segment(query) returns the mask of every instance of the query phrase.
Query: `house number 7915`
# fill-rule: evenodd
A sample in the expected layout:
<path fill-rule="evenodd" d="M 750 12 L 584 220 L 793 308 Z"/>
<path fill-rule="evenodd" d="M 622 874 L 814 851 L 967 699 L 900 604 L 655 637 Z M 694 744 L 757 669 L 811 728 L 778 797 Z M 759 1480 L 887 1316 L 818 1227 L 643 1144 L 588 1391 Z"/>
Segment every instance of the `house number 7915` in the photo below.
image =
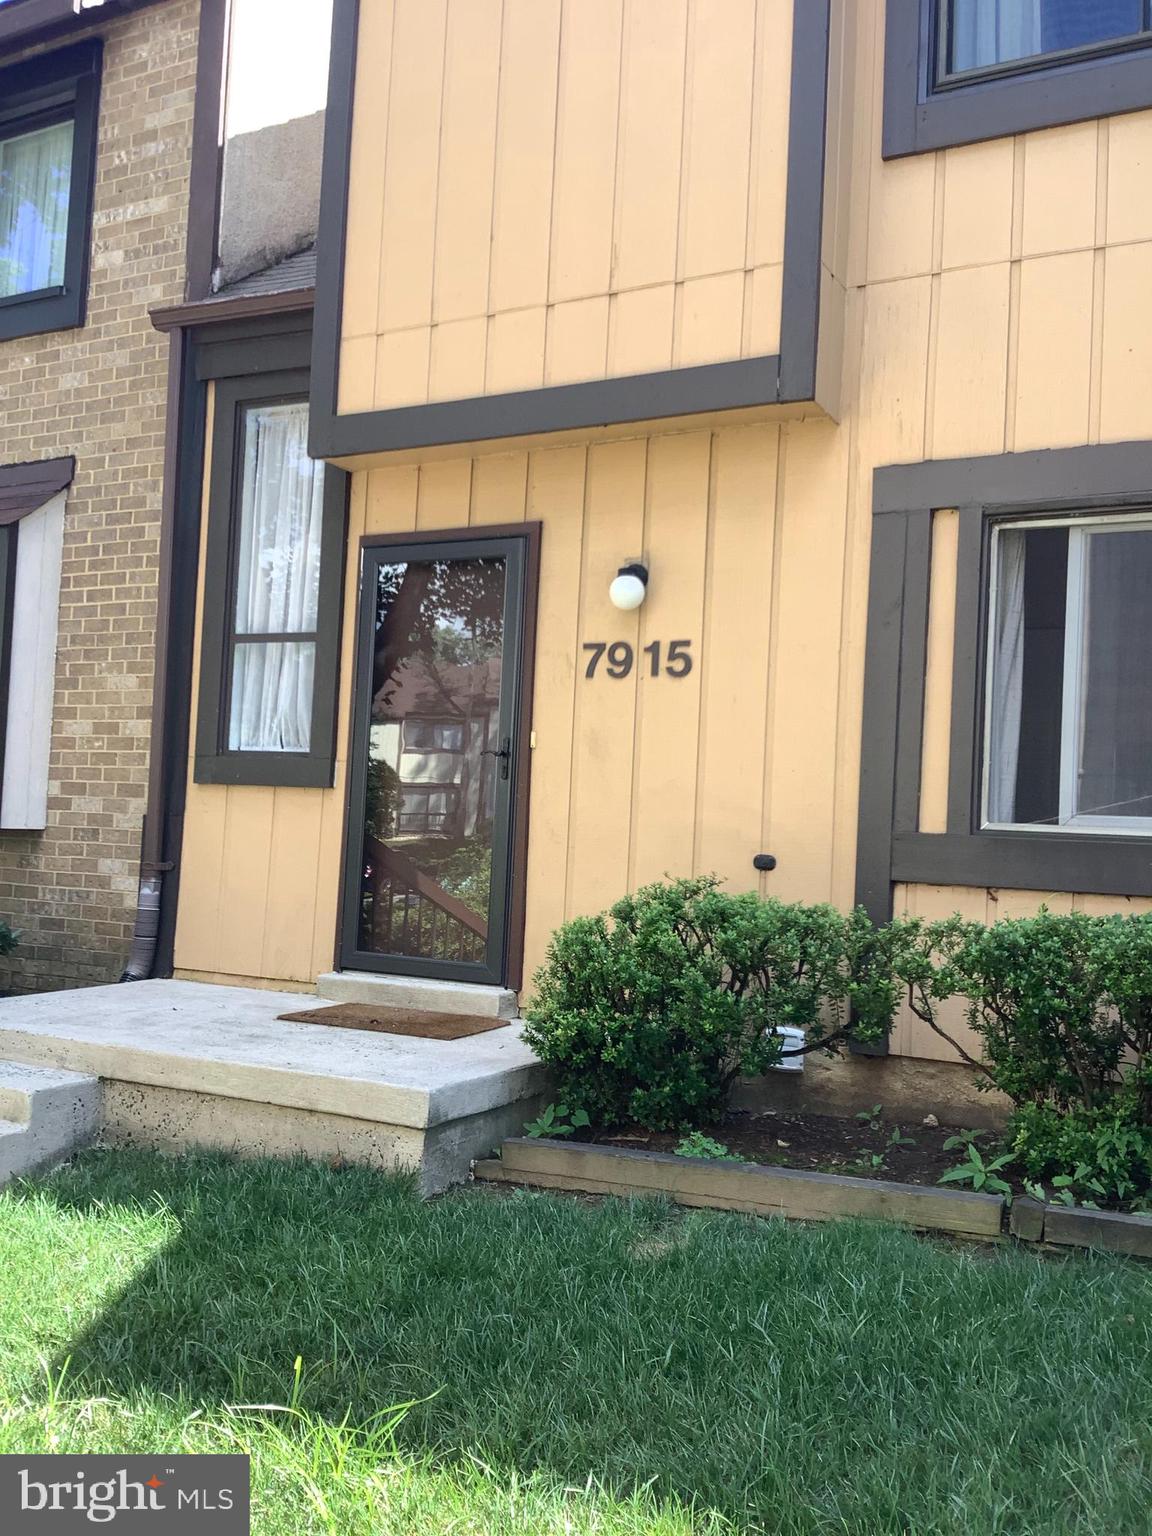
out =
<path fill-rule="evenodd" d="M 611 642 L 586 642 L 582 648 L 589 656 L 585 674 L 588 679 L 595 677 L 602 658 L 606 675 L 619 681 L 630 675 L 636 662 L 636 654 L 633 646 L 627 641 Z M 667 643 L 666 652 L 662 641 L 656 640 L 644 647 L 641 654 L 648 659 L 650 675 L 656 677 L 662 674 L 674 678 L 684 678 L 691 672 L 694 664 L 689 640 L 674 640 Z"/>

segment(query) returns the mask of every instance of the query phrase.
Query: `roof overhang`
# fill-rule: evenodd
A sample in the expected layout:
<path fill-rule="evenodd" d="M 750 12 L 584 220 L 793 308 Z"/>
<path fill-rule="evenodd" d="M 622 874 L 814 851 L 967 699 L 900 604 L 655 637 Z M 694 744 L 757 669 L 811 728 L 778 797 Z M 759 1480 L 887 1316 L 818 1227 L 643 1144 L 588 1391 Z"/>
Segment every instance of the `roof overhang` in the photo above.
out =
<path fill-rule="evenodd" d="M 0 527 L 9 525 L 38 510 L 71 484 L 74 474 L 75 462 L 72 456 L 20 464 L 0 465 Z"/>
<path fill-rule="evenodd" d="M 160 0 L 10 0 L 0 6 L 0 49 L 21 46 L 109 20 L 160 2 Z"/>

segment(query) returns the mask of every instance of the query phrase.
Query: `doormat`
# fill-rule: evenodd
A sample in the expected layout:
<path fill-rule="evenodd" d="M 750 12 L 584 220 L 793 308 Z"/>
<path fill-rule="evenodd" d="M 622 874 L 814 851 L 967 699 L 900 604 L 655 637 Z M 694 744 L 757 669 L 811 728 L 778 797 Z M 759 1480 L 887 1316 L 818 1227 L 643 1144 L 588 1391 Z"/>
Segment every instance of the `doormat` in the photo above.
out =
<path fill-rule="evenodd" d="M 455 1040 L 508 1026 L 511 1020 L 360 1003 L 341 1003 L 279 1015 L 281 1020 L 440 1040 Z"/>

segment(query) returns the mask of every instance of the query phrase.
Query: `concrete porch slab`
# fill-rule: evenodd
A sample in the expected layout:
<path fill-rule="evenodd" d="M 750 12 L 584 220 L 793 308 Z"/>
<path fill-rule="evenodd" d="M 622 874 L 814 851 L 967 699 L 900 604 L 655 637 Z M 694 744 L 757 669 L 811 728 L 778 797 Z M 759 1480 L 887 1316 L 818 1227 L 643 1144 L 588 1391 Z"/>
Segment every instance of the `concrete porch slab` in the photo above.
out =
<path fill-rule="evenodd" d="M 0 1058 L 88 1073 L 105 1080 L 106 1134 L 168 1148 L 206 1144 L 255 1153 L 325 1155 L 420 1169 L 425 1190 L 439 1189 L 466 1176 L 469 1162 L 499 1140 L 499 1128 L 529 1118 L 544 1087 L 544 1070 L 521 1039 L 519 1022 L 460 1040 L 436 1041 L 280 1021 L 277 1014 L 300 1009 L 300 995 L 172 980 L 159 980 L 0 1000 Z"/>

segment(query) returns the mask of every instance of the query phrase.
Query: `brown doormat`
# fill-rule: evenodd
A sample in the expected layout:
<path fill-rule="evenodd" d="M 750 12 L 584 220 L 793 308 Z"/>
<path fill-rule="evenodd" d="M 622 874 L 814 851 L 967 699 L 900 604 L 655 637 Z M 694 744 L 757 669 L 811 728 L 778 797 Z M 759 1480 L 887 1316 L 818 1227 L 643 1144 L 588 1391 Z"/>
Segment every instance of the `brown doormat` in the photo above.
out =
<path fill-rule="evenodd" d="M 454 1040 L 505 1027 L 509 1024 L 510 1020 L 359 1003 L 343 1003 L 279 1015 L 282 1020 L 440 1040 Z"/>

